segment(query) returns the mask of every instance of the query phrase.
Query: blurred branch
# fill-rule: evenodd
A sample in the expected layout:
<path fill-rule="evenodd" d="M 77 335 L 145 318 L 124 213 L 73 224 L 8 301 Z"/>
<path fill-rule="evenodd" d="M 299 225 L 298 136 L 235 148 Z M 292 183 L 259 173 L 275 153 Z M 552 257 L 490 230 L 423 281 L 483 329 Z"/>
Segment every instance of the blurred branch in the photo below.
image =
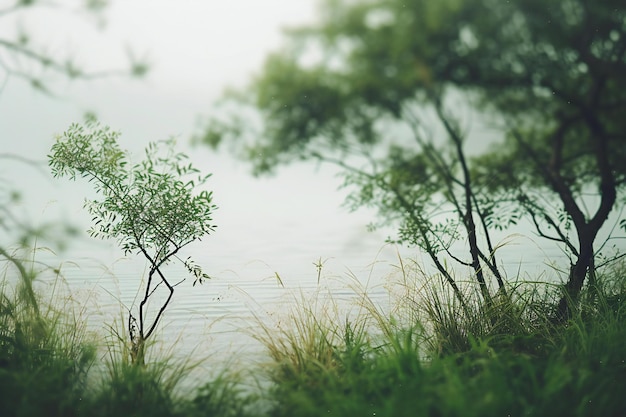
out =
<path fill-rule="evenodd" d="M 18 43 L 0 39 L 0 46 L 16 54 L 27 58 L 31 61 L 40 64 L 45 68 L 49 68 L 59 73 L 62 73 L 72 79 L 93 79 L 118 75 L 127 75 L 128 71 L 120 69 L 116 70 L 108 70 L 96 72 L 85 72 L 73 64 L 71 60 L 66 60 L 64 64 L 45 54 L 36 52 L 32 49 Z M 147 71 L 149 66 L 147 62 L 143 62 L 135 58 L 131 52 L 128 53 L 131 63 L 131 67 L 130 71 L 131 75 L 138 76 L 144 75 Z M 30 76 L 12 68 L 4 62 L 1 64 L 7 72 L 26 78 Z"/>
<path fill-rule="evenodd" d="M 32 68 L 24 70 L 25 66 L 33 66 L 38 70 L 48 70 L 72 80 L 78 79 L 83 80 L 91 80 L 115 76 L 143 77 L 149 70 L 150 65 L 147 59 L 141 59 L 136 57 L 132 50 L 128 49 L 127 54 L 129 61 L 129 68 L 113 69 L 98 71 L 87 71 L 76 65 L 72 57 L 62 57 L 56 58 L 30 45 L 28 33 L 20 32 L 14 40 L 0 37 L 0 61 L 0 68 L 6 73 L 6 77 L 3 81 L 0 89 L 1 93 L 9 78 L 13 76 L 25 80 L 35 89 L 49 95 L 54 95 L 42 78 L 36 75 Z M 59 4 L 48 2 L 39 2 L 35 0 L 20 0 L 13 6 L 0 10 L 0 18 L 22 9 L 26 9 L 35 5 L 63 8 Z M 93 13 L 100 13 L 107 5 L 107 0 L 85 0 L 81 8 Z"/>
<path fill-rule="evenodd" d="M 626 252 L 623 252 L 623 253 L 616 255 L 613 257 L 608 259 L 604 262 L 599 265 L 596 265 L 595 268 L 596 270 L 604 267 L 622 258 L 626 257 Z"/>
<path fill-rule="evenodd" d="M 20 161 L 34 166 L 47 165 L 47 162 L 42 160 L 38 161 L 33 159 L 27 158 L 20 155 L 4 152 L 6 153 L 0 153 L 0 159 L 11 159 L 18 160 Z"/>
<path fill-rule="evenodd" d="M 574 256 L 578 257 L 579 253 L 570 240 L 550 215 L 540 207 L 538 207 L 525 196 L 519 200 L 521 206 L 528 214 L 535 227 L 536 231 L 540 237 L 556 242 L 565 244 Z M 557 233 L 558 237 L 549 235 L 543 230 L 537 218 L 539 216 Z M 538 215 L 536 211 L 540 211 Z"/>

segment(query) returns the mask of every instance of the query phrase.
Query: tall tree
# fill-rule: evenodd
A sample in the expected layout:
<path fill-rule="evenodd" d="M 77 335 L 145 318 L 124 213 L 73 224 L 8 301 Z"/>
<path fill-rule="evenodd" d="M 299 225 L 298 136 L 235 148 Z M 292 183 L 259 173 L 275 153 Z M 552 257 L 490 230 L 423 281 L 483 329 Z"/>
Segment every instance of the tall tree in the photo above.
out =
<path fill-rule="evenodd" d="M 378 0 L 364 1 L 328 0 L 323 3 L 320 24 L 288 31 L 290 41 L 284 50 L 269 56 L 262 72 L 245 92 L 229 96 L 259 111 L 263 122 L 255 127 L 239 114 L 228 121 L 210 121 L 202 139 L 213 146 L 235 135 L 258 172 L 271 171 L 280 163 L 313 157 L 333 161 L 349 170 L 348 181 L 359 187 L 351 202 L 378 206 L 385 220 L 400 221 L 400 241 L 417 244 L 426 250 L 437 265 L 442 251 L 472 267 L 486 302 L 490 297 L 484 273 L 488 268 L 503 288 L 489 231 L 494 227 L 506 228 L 524 215 L 533 221 L 541 235 L 563 243 L 573 256 L 572 266 L 558 310 L 558 317 L 569 317 L 593 260 L 595 240 L 613 207 L 626 201 L 617 198 L 626 180 L 626 165 L 622 163 L 626 147 L 624 112 L 626 105 L 626 6 L 620 0 L 565 0 L 551 3 L 544 0 Z M 468 134 L 450 110 L 470 107 L 496 126 L 501 136 L 482 156 L 467 156 Z M 450 253 L 450 245 L 462 229 L 470 259 L 462 260 Z M 553 198 L 563 207 L 562 223 L 544 203 Z M 585 212 L 589 192 L 598 200 L 597 209 Z M 572 224 L 577 236 L 569 237 L 563 226 Z M 439 220 L 448 209 L 454 216 Z M 554 229 L 554 235 L 545 232 L 546 226 Z"/>
<path fill-rule="evenodd" d="M 529 215 L 540 231 L 542 223 L 554 230 L 553 238 L 564 243 L 573 256 L 565 293 L 559 303 L 558 317 L 567 318 L 575 304 L 587 274 L 593 265 L 594 243 L 616 202 L 618 190 L 622 189 L 626 179 L 626 166 L 623 162 L 626 149 L 625 122 L 621 116 L 626 108 L 626 5 L 617 1 L 593 2 L 578 0 L 556 2 L 520 1 L 510 2 L 477 1 L 465 6 L 458 22 L 460 40 L 466 39 L 465 51 L 432 62 L 433 73 L 463 90 L 475 92 L 486 110 L 494 110 L 501 121 L 502 131 L 509 139 L 494 155 L 498 161 L 490 164 L 488 159 L 482 159 L 490 177 L 494 171 L 504 173 L 504 178 L 494 184 L 502 190 L 513 191 L 518 205 Z M 560 202 L 566 219 L 576 232 L 573 239 L 565 238 L 565 233 L 551 217 L 537 196 L 537 192 L 550 194 Z M 595 208 L 586 209 L 588 203 L 595 204 Z"/>

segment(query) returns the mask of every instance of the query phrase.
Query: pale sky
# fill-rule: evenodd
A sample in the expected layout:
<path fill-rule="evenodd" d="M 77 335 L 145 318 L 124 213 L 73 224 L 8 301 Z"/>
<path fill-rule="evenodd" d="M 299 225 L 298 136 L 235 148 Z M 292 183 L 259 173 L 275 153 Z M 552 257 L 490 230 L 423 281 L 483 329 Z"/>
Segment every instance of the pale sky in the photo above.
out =
<path fill-rule="evenodd" d="M 316 284 L 317 272 L 313 262 L 324 261 L 324 274 L 345 279 L 353 274 L 362 284 L 383 285 L 397 268 L 399 252 L 406 260 L 411 257 L 428 270 L 431 262 L 418 254 L 417 249 L 396 248 L 383 243 L 392 230 L 367 232 L 367 224 L 376 218 L 374 212 L 362 209 L 353 214 L 341 206 L 347 192 L 336 190 L 342 182 L 329 167 L 316 168 L 313 164 L 297 164 L 281 168 L 277 177 L 254 179 L 249 175 L 250 167 L 224 152 L 214 153 L 205 148 L 190 148 L 189 141 L 199 119 L 210 115 L 211 105 L 226 87 L 242 87 L 259 70 L 267 54 L 281 45 L 281 27 L 309 22 L 314 19 L 317 0 L 114 0 L 105 15 L 105 25 L 98 31 L 96 19 L 55 8 L 32 9 L 20 16 L 0 16 L 0 39 L 12 34 L 17 22 L 33 35 L 33 41 L 57 56 L 71 55 L 87 70 L 98 71 L 125 67 L 128 48 L 154 65 L 146 80 L 132 80 L 121 77 L 75 82 L 46 78 L 57 97 L 42 95 L 16 77 L 7 78 L 0 67 L 0 153 L 11 153 L 43 162 L 41 171 L 13 160 L 0 160 L 0 178 L 23 193 L 22 205 L 13 207 L 15 213 L 32 224 L 39 225 L 61 219 L 75 225 L 81 232 L 59 256 L 69 261 L 65 270 L 73 283 L 107 287 L 120 296 L 108 302 L 131 304 L 135 299 L 138 274 L 144 272 L 142 260 L 120 260 L 124 255 L 114 242 L 95 241 L 87 236 L 90 217 L 82 207 L 85 197 L 95 197 L 90 183 L 51 178 L 44 161 L 56 135 L 64 131 L 71 123 L 81 121 L 85 111 L 94 111 L 102 123 L 122 132 L 121 146 L 139 155 L 148 142 L 174 137 L 201 171 L 214 173 L 207 186 L 214 192 L 216 232 L 181 256 L 190 256 L 232 296 L 240 293 L 229 288 L 247 282 L 251 298 L 260 300 L 271 291 L 258 284 L 279 275 L 288 288 Z M 201 288 L 181 284 L 165 323 L 179 319 L 187 334 L 203 335 L 206 320 L 197 320 L 187 327 L 191 309 L 205 318 L 233 308 L 232 303 L 221 306 L 211 294 L 216 285 L 206 285 Z M 546 268 L 536 260 L 556 253 L 538 254 L 537 245 L 527 238 L 515 238 L 506 248 L 517 267 L 530 273 Z M 111 269 L 113 280 L 96 267 L 94 263 Z M 14 1 L 0 0 L 0 10 Z M 55 0 L 69 5 L 81 0 Z M 194 348 L 199 342 L 195 340 L 188 344 Z"/>
<path fill-rule="evenodd" d="M 118 77 L 89 81 L 66 82 L 58 79 L 50 85 L 58 97 L 51 98 L 34 91 L 18 78 L 8 78 L 0 71 L 0 138 L 1 150 L 44 161 L 55 135 L 66 129 L 70 123 L 80 121 L 85 111 L 95 111 L 101 121 L 122 132 L 121 146 L 139 154 L 148 142 L 176 136 L 182 149 L 187 149 L 200 169 L 214 174 L 209 186 L 215 193 L 217 233 L 204 241 L 208 263 L 218 260 L 216 268 L 233 268 L 254 260 L 263 261 L 279 272 L 309 273 L 312 262 L 320 257 L 335 259 L 339 269 L 364 267 L 380 256 L 381 247 L 385 258 L 395 261 L 395 249 L 384 245 L 384 240 L 393 230 L 366 232 L 366 224 L 375 219 L 373 211 L 362 210 L 352 214 L 340 206 L 347 193 L 336 190 L 342 182 L 329 167 L 298 164 L 280 169 L 277 178 L 251 179 L 249 166 L 235 160 L 225 152 L 217 154 L 203 148 L 189 149 L 189 140 L 200 118 L 210 115 L 211 105 L 226 87 L 242 87 L 259 71 L 267 54 L 282 46 L 281 28 L 313 22 L 318 0 L 118 0 L 105 12 L 103 26 L 92 16 L 78 15 L 70 10 L 46 7 L 31 9 L 21 15 L 0 17 L 0 36 L 11 34 L 17 23 L 32 34 L 33 42 L 60 56 L 70 55 L 87 70 L 98 71 L 125 67 L 129 50 L 152 63 L 152 70 L 144 80 L 134 80 Z M 38 222 L 63 218 L 85 225 L 90 220 L 82 207 L 83 198 L 91 192 L 90 184 L 51 179 L 49 175 L 33 172 L 32 168 L 10 162 L 0 169 L 0 175 L 18 183 L 25 196 L 23 213 Z M 536 244 L 530 241 L 530 250 L 519 262 L 536 262 Z M 509 246 L 511 252 L 518 251 L 516 243 Z M 71 5 L 79 0 L 65 0 L 64 4 Z M 521 238 L 521 243 L 528 246 L 529 238 Z"/>
<path fill-rule="evenodd" d="M 138 154 L 148 142 L 175 136 L 185 150 L 200 117 L 209 115 L 212 103 L 225 88 L 245 85 L 253 74 L 259 71 L 266 55 L 281 45 L 281 27 L 311 22 L 315 15 L 316 1 L 312 0 L 175 0 L 118 0 L 106 11 L 104 27 L 98 31 L 95 19 L 49 8 L 33 9 L 17 20 L 34 35 L 32 40 L 61 55 L 70 54 L 86 68 L 95 71 L 118 68 L 126 64 L 127 47 L 152 62 L 153 68 L 146 79 L 137 81 L 120 78 L 107 78 L 95 81 L 55 82 L 50 85 L 58 97 L 51 98 L 34 91 L 19 79 L 9 77 L 0 96 L 0 140 L 2 150 L 44 161 L 55 134 L 62 132 L 72 122 L 80 121 L 85 111 L 95 111 L 101 121 L 122 132 L 121 145 Z M 330 170 L 303 164 L 282 168 L 277 177 L 258 179 L 250 178 L 248 166 L 236 161 L 226 153 L 216 154 L 204 148 L 189 149 L 197 166 L 204 171 L 214 173 L 208 187 L 215 192 L 217 232 L 204 240 L 207 256 L 197 262 L 234 269 L 251 261 L 263 262 L 282 274 L 307 274 L 313 270 L 312 262 L 320 257 L 336 259 L 338 269 L 364 267 L 375 260 L 388 232 L 368 233 L 365 226 L 373 219 L 371 212 L 350 213 L 341 206 L 346 193 L 336 191 L 342 181 Z M 0 175 L 18 183 L 25 196 L 23 211 L 36 223 L 63 218 L 85 225 L 90 219 L 82 207 L 83 199 L 92 192 L 89 184 L 51 179 L 49 175 L 33 172 L 32 168 L 11 162 L 0 168 Z M 395 259 L 394 249 L 387 248 L 387 254 Z M 0 30 L 0 36 L 6 36 L 8 25 Z M 0 72 L 0 86 L 7 76 Z"/>

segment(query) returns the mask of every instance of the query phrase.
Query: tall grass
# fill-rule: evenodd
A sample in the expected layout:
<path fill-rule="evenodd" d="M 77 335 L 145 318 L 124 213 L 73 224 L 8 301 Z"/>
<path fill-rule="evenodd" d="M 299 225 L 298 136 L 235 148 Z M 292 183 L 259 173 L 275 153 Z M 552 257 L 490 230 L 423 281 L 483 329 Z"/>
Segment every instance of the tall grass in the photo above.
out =
<path fill-rule="evenodd" d="M 154 340 L 146 346 L 146 358 L 143 364 L 132 361 L 130 353 L 131 346 L 125 338 L 119 336 L 119 332 L 112 331 L 107 341 L 104 368 L 94 382 L 94 388 L 87 404 L 82 411 L 84 415 L 99 417 L 115 416 L 154 417 L 178 416 L 182 417 L 205 416 L 237 417 L 248 415 L 246 407 L 251 400 L 242 396 L 237 372 L 225 370 L 216 375 L 212 374 L 210 380 L 201 380 L 191 381 L 189 376 L 197 372 L 207 358 L 200 357 L 176 357 L 176 351 L 157 351 Z"/>
<path fill-rule="evenodd" d="M 354 382 L 354 378 L 360 373 L 368 343 L 365 323 L 357 320 L 351 322 L 343 315 L 335 302 L 328 294 L 312 296 L 301 293 L 292 307 L 277 321 L 269 323 L 259 317 L 256 338 L 264 344 L 272 363 L 264 365 L 271 382 L 270 390 L 274 405 L 271 415 L 303 415 L 304 410 L 311 409 L 317 411 L 313 402 L 315 398 L 326 396 L 329 392 L 344 391 Z"/>
<path fill-rule="evenodd" d="M 50 302 L 46 302 L 35 290 L 33 284 L 38 272 L 18 257 L 1 250 L 4 262 L 0 288 L 0 388 L 0 416 L 69 416 L 76 415 L 78 406 L 83 398 L 89 370 L 95 358 L 95 346 L 89 342 L 84 324 L 76 320 L 75 316 L 62 311 Z M 64 309 L 71 309 L 71 304 L 66 303 Z"/>
<path fill-rule="evenodd" d="M 0 249 L 0 254 L 4 262 L 0 282 L 0 417 L 75 416 L 101 417 L 118 416 L 216 416 L 235 417 L 248 415 L 245 407 L 250 401 L 242 397 L 234 373 L 224 373 L 213 379 L 192 387 L 183 383 L 188 374 L 201 364 L 200 360 L 176 359 L 161 352 L 149 352 L 145 366 L 132 363 L 129 358 L 128 345 L 113 332 L 106 338 L 86 330 L 86 318 L 71 298 L 56 290 L 63 280 L 58 269 L 42 268 L 53 273 L 50 285 L 36 286 L 42 271 L 35 268 L 33 259 L 27 260 Z"/>
<path fill-rule="evenodd" d="M 409 263 L 400 264 L 395 297 L 386 305 L 378 305 L 364 289 L 353 286 L 354 297 L 347 310 L 328 290 L 312 294 L 299 293 L 289 310 L 271 320 L 259 317 L 254 336 L 265 346 L 269 361 L 251 372 L 263 373 L 269 381 L 253 393 L 243 389 L 236 372 L 222 372 L 190 385 L 183 379 L 201 363 L 156 352 L 142 365 L 130 362 L 127 343 L 112 332 L 110 339 L 94 338 L 86 332 L 81 315 L 72 314 L 71 303 L 62 297 L 63 310 L 54 307 L 59 294 L 44 297 L 36 288 L 37 271 L 16 256 L 1 252 L 5 262 L 0 290 L 0 416 L 223 416 L 228 417 L 271 416 L 370 415 L 396 417 L 409 416 L 626 416 L 626 283 L 622 264 L 598 275 L 594 288 L 586 290 L 579 313 L 564 325 L 552 322 L 559 287 L 529 282 L 514 283 L 487 308 L 478 293 L 467 287 L 465 306 L 460 306 L 455 296 Z M 105 365 L 94 366 L 100 359 Z"/>
<path fill-rule="evenodd" d="M 467 307 L 458 306 L 453 295 L 423 282 L 415 287 L 420 291 L 400 291 L 404 307 L 414 311 L 404 313 L 396 306 L 392 317 L 361 293 L 358 297 L 363 308 L 360 316 L 348 322 L 336 314 L 337 309 L 326 300 L 304 299 L 284 318 L 285 325 L 277 328 L 261 323 L 260 338 L 274 362 L 266 368 L 274 387 L 269 393 L 274 402 L 270 416 L 364 415 L 389 416 L 479 416 L 494 415 L 517 416 L 555 415 L 580 416 L 626 416 L 626 325 L 626 290 L 622 273 L 616 269 L 605 273 L 587 304 L 581 306 L 581 313 L 565 326 L 555 325 L 551 319 L 558 288 L 544 284 L 521 282 L 514 285 L 488 309 L 480 302 L 481 298 L 468 293 Z M 409 268 L 402 267 L 401 286 L 410 283 Z M 413 317 L 417 322 L 407 322 L 406 317 Z"/>

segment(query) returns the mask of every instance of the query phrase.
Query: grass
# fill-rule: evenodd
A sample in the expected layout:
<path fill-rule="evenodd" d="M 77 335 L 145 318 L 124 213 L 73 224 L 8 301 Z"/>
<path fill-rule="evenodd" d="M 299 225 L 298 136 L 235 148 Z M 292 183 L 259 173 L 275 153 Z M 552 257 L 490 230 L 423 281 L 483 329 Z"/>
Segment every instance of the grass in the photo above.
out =
<path fill-rule="evenodd" d="M 2 255 L 6 261 L 3 278 L 0 284 L 0 387 L 0 416 L 26 416 L 37 415 L 60 416 L 71 416 L 76 414 L 76 409 L 82 399 L 82 388 L 86 384 L 88 372 L 95 358 L 95 347 L 87 341 L 85 327 L 72 316 L 55 308 L 52 304 L 43 302 L 43 298 L 35 292 L 34 283 L 37 273 L 16 257 L 3 251 Z"/>
<path fill-rule="evenodd" d="M 341 309 L 331 293 L 301 294 L 287 311 L 272 321 L 259 318 L 254 335 L 266 348 L 268 361 L 251 371 L 267 382 L 252 393 L 239 382 L 239 372 L 223 373 L 190 387 L 181 381 L 199 363 L 152 355 L 144 366 L 131 363 L 125 343 L 112 332 L 108 343 L 86 332 L 84 323 L 65 298 L 62 311 L 54 306 L 55 297 L 43 297 L 34 286 L 38 275 L 28 263 L 3 251 L 5 263 L 0 292 L 0 416 L 226 416 L 231 417 L 272 416 L 368 415 L 385 416 L 527 416 L 550 415 L 585 416 L 626 416 L 626 287 L 623 264 L 599 275 L 594 291 L 586 290 L 579 314 L 565 325 L 555 325 L 550 319 L 559 289 L 545 284 L 524 282 L 514 284 L 487 309 L 477 293 L 467 290 L 465 308 L 435 280 L 427 280 L 417 268 L 403 264 L 392 304 L 382 309 L 361 289 L 355 288 L 353 310 Z"/>
<path fill-rule="evenodd" d="M 604 276 L 604 283 L 597 289 L 595 298 L 581 306 L 581 313 L 565 326 L 554 325 L 551 319 L 557 287 L 533 283 L 518 283 L 487 309 L 476 294 L 468 293 L 466 309 L 455 303 L 456 298 L 438 288 L 422 284 L 421 291 L 400 291 L 406 312 L 396 309 L 397 319 L 384 314 L 366 298 L 361 299 L 366 315 L 352 324 L 335 315 L 330 307 L 314 314 L 311 301 L 298 303 L 299 313 L 289 315 L 290 322 L 277 332 L 264 327 L 262 339 L 275 363 L 268 368 L 274 385 L 271 393 L 275 406 L 269 416 L 365 415 L 388 416 L 526 416 L 549 415 L 587 416 L 626 416 L 626 325 L 626 291 L 621 273 L 616 270 Z M 410 326 L 401 317 L 421 318 Z M 402 286 L 411 283 L 404 269 Z"/>
<path fill-rule="evenodd" d="M 2 258 L 5 262 L 0 282 L 0 416 L 7 417 L 54 416 L 154 416 L 199 416 L 214 415 L 234 417 L 244 415 L 242 409 L 250 401 L 240 398 L 235 375 L 223 373 L 213 380 L 186 391 L 181 382 L 200 362 L 188 360 L 175 360 L 169 357 L 152 358 L 143 366 L 132 363 L 124 340 L 113 330 L 107 339 L 87 332 L 85 321 L 81 319 L 79 306 L 55 291 L 45 295 L 36 289 L 37 279 L 46 270 L 54 273 L 52 289 L 57 288 L 62 281 L 59 270 L 47 268 L 37 271 L 31 261 L 2 250 Z"/>

